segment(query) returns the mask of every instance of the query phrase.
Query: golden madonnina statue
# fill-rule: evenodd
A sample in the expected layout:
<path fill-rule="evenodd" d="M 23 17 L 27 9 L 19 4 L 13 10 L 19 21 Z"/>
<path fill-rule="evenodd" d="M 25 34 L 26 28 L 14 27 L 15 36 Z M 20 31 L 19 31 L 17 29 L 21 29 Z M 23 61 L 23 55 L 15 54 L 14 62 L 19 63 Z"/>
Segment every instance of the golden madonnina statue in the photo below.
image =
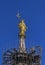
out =
<path fill-rule="evenodd" d="M 21 36 L 25 36 L 26 28 L 27 28 L 24 22 L 24 20 L 22 20 L 19 25 L 20 33 L 19 35 Z"/>

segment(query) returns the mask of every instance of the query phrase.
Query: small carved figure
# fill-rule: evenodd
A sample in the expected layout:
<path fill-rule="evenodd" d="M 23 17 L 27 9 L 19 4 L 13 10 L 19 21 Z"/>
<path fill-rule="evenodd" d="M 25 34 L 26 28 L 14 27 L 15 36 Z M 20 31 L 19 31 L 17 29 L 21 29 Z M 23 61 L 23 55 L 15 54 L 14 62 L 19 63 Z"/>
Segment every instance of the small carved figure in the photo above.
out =
<path fill-rule="evenodd" d="M 25 35 L 26 29 L 27 28 L 24 22 L 24 20 L 22 20 L 19 25 L 20 33 L 20 35 Z"/>

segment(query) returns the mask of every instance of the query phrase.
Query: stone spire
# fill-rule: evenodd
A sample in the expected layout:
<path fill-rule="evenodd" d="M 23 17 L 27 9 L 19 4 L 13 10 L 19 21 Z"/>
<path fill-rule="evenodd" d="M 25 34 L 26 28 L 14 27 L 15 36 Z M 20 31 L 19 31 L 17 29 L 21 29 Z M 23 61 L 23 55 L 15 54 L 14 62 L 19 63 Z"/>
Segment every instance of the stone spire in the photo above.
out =
<path fill-rule="evenodd" d="M 24 20 L 21 20 L 21 21 L 18 26 L 20 31 L 19 34 L 19 52 L 24 53 L 26 53 L 25 41 L 25 38 L 26 34 L 25 36 L 26 28 L 27 28 L 24 22 Z"/>

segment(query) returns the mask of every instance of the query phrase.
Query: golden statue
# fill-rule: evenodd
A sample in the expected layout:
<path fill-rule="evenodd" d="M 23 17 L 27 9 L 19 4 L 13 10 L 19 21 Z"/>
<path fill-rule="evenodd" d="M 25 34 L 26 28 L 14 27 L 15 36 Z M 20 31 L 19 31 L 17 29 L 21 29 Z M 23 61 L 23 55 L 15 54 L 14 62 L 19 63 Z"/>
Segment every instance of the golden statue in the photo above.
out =
<path fill-rule="evenodd" d="M 27 28 L 24 22 L 24 20 L 22 20 L 19 25 L 20 33 L 19 35 L 21 36 L 25 36 L 26 28 Z"/>

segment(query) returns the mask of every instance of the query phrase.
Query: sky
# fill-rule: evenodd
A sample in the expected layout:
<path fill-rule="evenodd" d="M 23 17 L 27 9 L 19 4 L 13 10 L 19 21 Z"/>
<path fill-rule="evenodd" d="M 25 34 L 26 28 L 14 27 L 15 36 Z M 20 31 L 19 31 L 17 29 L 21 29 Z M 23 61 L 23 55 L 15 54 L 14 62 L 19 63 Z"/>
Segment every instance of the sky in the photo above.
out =
<path fill-rule="evenodd" d="M 28 48 L 38 45 L 42 47 L 42 57 L 41 61 L 42 63 L 41 64 L 45 65 L 44 61 L 45 63 L 45 0 L 0 0 L 0 65 L 2 65 L 2 58 L 3 52 L 7 50 L 7 49 L 18 48 L 19 44 L 19 40 L 18 35 L 19 32 L 18 25 L 21 19 L 25 19 L 24 20 L 28 28 L 26 32 L 26 40 L 24 41 L 26 41 L 25 45 L 26 43 L 26 48 Z M 19 11 L 21 17 L 18 21 L 18 17 L 17 19 L 16 15 L 18 12 Z"/>

